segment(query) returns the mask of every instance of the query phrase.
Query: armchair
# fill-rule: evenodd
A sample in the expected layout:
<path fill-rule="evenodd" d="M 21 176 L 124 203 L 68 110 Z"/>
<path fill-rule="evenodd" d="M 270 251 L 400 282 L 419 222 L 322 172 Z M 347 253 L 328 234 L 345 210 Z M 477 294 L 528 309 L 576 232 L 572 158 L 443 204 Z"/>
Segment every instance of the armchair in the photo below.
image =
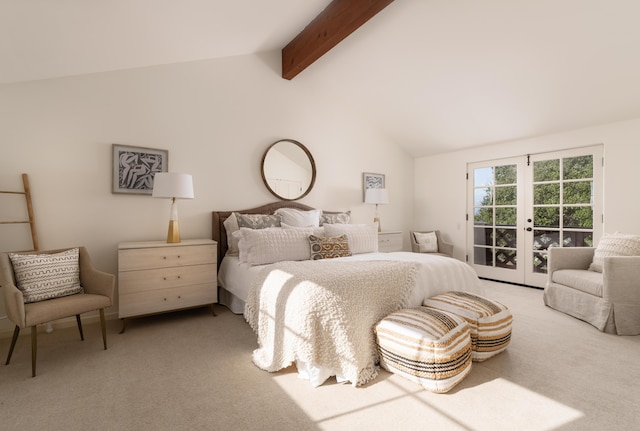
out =
<path fill-rule="evenodd" d="M 548 279 L 544 292 L 544 303 L 550 307 L 587 322 L 604 332 L 620 335 L 640 335 L 640 256 L 616 256 L 604 257 L 601 273 L 588 269 L 593 260 L 595 248 L 589 247 L 551 247 L 548 251 Z"/>
<path fill-rule="evenodd" d="M 411 247 L 413 252 L 419 253 L 423 252 L 417 239 L 415 234 L 424 234 L 435 233 L 437 241 L 437 251 L 433 252 L 433 253 L 450 257 L 454 256 L 453 255 L 453 244 L 448 243 L 443 240 L 441 234 L 439 230 L 433 230 L 431 231 L 411 231 L 410 234 Z"/>
<path fill-rule="evenodd" d="M 113 303 L 115 276 L 96 270 L 93 265 L 87 251 L 84 247 L 79 247 L 78 259 L 80 278 L 80 283 L 84 292 L 33 302 L 25 303 L 25 298 L 22 291 L 17 287 L 16 277 L 9 253 L 0 253 L 0 287 L 2 287 L 7 315 L 9 319 L 16 325 L 5 365 L 9 364 L 19 333 L 21 328 L 31 327 L 32 358 L 32 377 L 36 376 L 37 338 L 37 325 L 58 319 L 75 315 L 81 340 L 84 340 L 80 314 L 91 311 L 99 310 L 104 348 L 107 349 L 106 329 L 104 313 L 104 308 L 110 307 Z M 70 249 L 61 249 L 48 251 L 18 253 L 31 255 L 59 253 Z"/>

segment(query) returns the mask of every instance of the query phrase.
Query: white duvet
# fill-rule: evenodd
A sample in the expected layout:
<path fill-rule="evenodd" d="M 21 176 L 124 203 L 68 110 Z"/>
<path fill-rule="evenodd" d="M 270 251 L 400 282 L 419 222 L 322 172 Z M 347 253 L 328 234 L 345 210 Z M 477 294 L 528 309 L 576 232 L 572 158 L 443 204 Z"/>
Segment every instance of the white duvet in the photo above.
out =
<path fill-rule="evenodd" d="M 394 252 L 392 253 L 365 253 L 343 258 L 334 259 L 338 261 L 390 261 L 417 262 L 421 264 L 415 279 L 415 283 L 410 291 L 407 306 L 412 307 L 421 305 L 425 299 L 438 294 L 450 291 L 465 291 L 485 296 L 482 285 L 475 272 L 468 264 L 455 259 L 442 256 L 408 252 Z M 241 314 L 244 310 L 244 303 L 248 296 L 251 285 L 265 265 L 253 266 L 241 263 L 238 258 L 225 257 L 221 266 L 219 274 L 220 285 L 228 292 L 233 299 L 231 308 L 234 313 Z M 336 376 L 338 381 L 348 380 L 337 371 L 306 362 L 297 359 L 296 363 L 300 377 L 310 380 L 312 386 L 318 386 L 331 376 Z"/>

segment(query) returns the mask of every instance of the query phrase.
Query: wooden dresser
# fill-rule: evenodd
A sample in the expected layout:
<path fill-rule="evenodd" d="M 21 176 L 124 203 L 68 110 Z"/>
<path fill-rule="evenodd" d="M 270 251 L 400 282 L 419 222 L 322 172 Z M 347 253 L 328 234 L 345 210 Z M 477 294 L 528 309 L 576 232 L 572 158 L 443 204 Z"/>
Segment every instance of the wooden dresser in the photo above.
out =
<path fill-rule="evenodd" d="M 118 283 L 119 317 L 123 319 L 130 317 L 159 313 L 200 306 L 212 305 L 217 302 L 217 242 L 207 239 L 195 239 L 173 244 L 164 241 L 130 242 L 120 243 L 118 249 Z"/>

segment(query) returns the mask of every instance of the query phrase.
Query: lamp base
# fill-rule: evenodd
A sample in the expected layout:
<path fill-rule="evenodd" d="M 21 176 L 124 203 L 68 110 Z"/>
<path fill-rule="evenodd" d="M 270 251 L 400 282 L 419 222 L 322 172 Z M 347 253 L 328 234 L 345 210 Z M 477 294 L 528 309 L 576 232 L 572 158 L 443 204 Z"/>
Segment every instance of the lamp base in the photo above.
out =
<path fill-rule="evenodd" d="M 170 220 L 167 238 L 167 243 L 181 243 L 179 229 L 178 220 Z"/>
<path fill-rule="evenodd" d="M 374 218 L 374 223 L 377 223 L 378 225 L 378 232 L 382 232 L 381 231 L 380 219 L 377 217 Z"/>

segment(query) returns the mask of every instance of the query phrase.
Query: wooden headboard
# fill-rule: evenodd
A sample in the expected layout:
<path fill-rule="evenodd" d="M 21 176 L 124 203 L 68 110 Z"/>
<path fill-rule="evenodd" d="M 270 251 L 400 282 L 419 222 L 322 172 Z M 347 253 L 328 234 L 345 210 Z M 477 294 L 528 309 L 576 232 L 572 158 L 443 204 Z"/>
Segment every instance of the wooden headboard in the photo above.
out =
<path fill-rule="evenodd" d="M 234 212 L 246 214 L 273 214 L 276 209 L 283 208 L 293 208 L 307 211 L 315 208 L 293 201 L 278 201 L 254 208 L 241 210 L 229 211 L 212 211 L 212 239 L 217 241 L 217 249 L 218 269 L 220 264 L 228 249 L 227 236 L 226 230 L 223 224 L 226 219 Z"/>

